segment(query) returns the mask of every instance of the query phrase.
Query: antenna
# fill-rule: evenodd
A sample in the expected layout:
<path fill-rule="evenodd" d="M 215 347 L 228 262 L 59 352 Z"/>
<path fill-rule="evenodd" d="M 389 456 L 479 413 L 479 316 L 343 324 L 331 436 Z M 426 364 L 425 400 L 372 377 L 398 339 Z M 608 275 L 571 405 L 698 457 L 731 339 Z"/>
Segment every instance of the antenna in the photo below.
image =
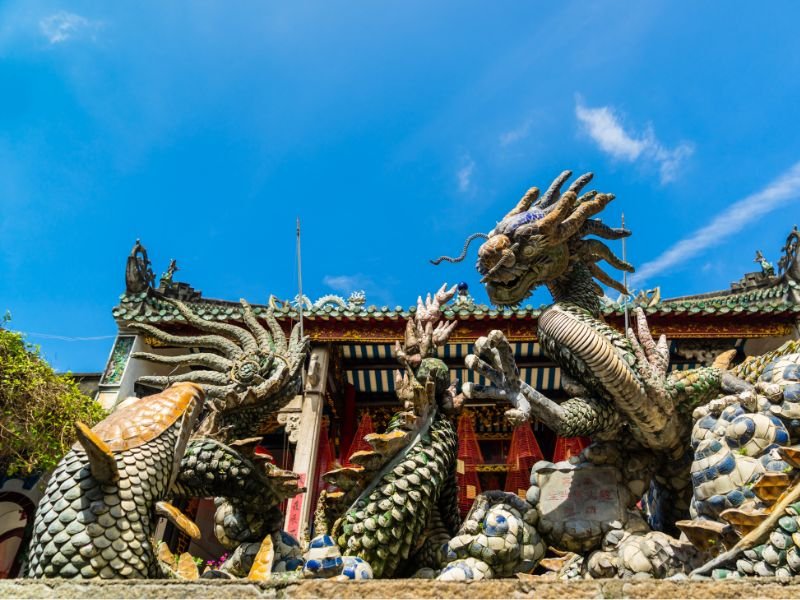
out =
<path fill-rule="evenodd" d="M 302 340 L 304 336 L 304 300 L 302 284 L 302 270 L 301 247 L 301 233 L 300 218 L 297 216 L 296 225 L 296 249 L 297 265 L 298 287 L 298 305 L 299 327 L 300 339 Z M 306 368 L 301 369 L 302 384 L 300 393 L 303 397 L 303 403 L 305 400 L 306 376 Z"/>
<path fill-rule="evenodd" d="M 626 292 L 624 295 L 624 327 L 625 334 L 626 336 L 629 328 L 629 314 L 628 301 L 629 297 L 627 281 L 627 271 L 623 270 L 623 286 Z M 622 258 L 623 262 L 626 262 L 626 238 L 622 237 Z M 621 226 L 623 230 L 625 226 L 624 212 L 622 213 L 621 220 Z"/>
<path fill-rule="evenodd" d="M 304 304 L 303 299 L 302 276 L 301 243 L 301 229 L 299 216 L 297 217 L 296 224 L 296 248 L 297 266 L 298 288 L 299 299 L 298 303 L 300 338 L 302 339 L 304 334 L 303 323 L 304 315 L 303 317 Z"/>

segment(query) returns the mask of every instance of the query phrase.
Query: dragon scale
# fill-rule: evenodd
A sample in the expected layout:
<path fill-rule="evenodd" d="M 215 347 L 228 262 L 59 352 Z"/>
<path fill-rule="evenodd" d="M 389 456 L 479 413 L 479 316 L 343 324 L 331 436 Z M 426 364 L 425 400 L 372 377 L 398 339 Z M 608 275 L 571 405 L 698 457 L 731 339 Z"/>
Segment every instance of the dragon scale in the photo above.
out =
<path fill-rule="evenodd" d="M 575 305 L 560 302 L 544 312 L 539 319 L 538 335 L 548 354 L 573 377 L 618 407 L 628 420 L 636 437 L 647 447 L 673 455 L 683 453 L 686 447 L 681 438 L 683 429 L 675 411 L 667 412 L 648 398 L 647 392 L 625 358 L 606 336 L 600 334 L 592 324 L 593 318 Z M 630 351 L 627 356 L 633 359 Z"/>
<path fill-rule="evenodd" d="M 345 514 L 340 523 L 333 531 L 342 550 L 362 558 L 370 564 L 376 577 L 390 577 L 399 574 L 408 559 L 424 542 L 423 534 L 433 511 L 442 498 L 443 485 L 450 479 L 455 467 L 457 440 L 455 429 L 447 417 L 439 415 L 434 420 L 428 432 L 401 456 L 403 460 L 381 478 L 367 498 L 357 501 Z M 438 508 L 452 512 L 452 505 Z"/>
<path fill-rule="evenodd" d="M 93 438 L 76 445 L 59 463 L 49 481 L 35 518 L 27 576 L 38 578 L 43 577 L 125 579 L 156 577 L 162 574 L 151 540 L 155 526 L 154 505 L 168 496 L 177 472 L 178 462 L 202 406 L 202 391 L 192 384 L 179 384 L 161 393 L 136 401 L 131 405 L 114 413 L 96 426 L 101 441 L 92 446 Z"/>

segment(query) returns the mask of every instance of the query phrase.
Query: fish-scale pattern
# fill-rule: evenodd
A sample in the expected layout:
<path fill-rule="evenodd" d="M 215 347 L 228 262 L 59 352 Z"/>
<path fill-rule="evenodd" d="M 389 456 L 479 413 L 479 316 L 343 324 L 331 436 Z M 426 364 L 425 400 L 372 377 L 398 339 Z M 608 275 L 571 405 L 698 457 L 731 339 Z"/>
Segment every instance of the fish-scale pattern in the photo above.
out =
<path fill-rule="evenodd" d="M 196 404 L 200 388 L 194 384 L 182 383 L 169 388 L 159 393 L 134 402 L 113 412 L 103 420 L 92 428 L 96 435 L 106 442 L 112 451 L 122 451 L 151 441 L 185 414 L 189 406 Z M 80 443 L 76 442 L 72 447 L 77 450 L 81 449 Z"/>
<path fill-rule="evenodd" d="M 210 438 L 198 438 L 190 441 L 181 460 L 179 473 L 172 491 L 177 496 L 189 498 L 194 497 L 217 497 L 217 509 L 214 522 L 217 539 L 227 548 L 233 548 L 241 542 L 261 541 L 268 531 L 279 529 L 282 516 L 276 509 L 283 501 L 296 495 L 302 491 L 297 474 L 283 470 L 265 461 L 254 461 L 222 443 Z"/>
<path fill-rule="evenodd" d="M 447 561 L 446 546 L 455 532 L 447 527 L 440 516 L 439 509 L 435 504 L 429 518 L 429 521 L 423 534 L 424 541 L 422 545 L 416 549 L 402 576 L 413 576 L 420 567 L 439 568 L 444 567 Z"/>
<path fill-rule="evenodd" d="M 566 401 L 561 405 L 564 411 L 564 418 L 559 429 L 558 434 L 564 437 L 572 437 L 590 435 L 610 431 L 621 425 L 621 418 L 615 408 L 604 401 L 592 398 L 573 398 Z"/>
<path fill-rule="evenodd" d="M 36 578 L 52 577 L 75 578 L 146 578 L 157 573 L 151 541 L 154 527 L 152 506 L 166 495 L 173 464 L 173 452 L 182 426 L 179 420 L 154 440 L 115 455 L 120 477 L 117 483 L 101 483 L 92 476 L 86 452 L 73 448 L 59 464 L 50 479 L 35 517 L 27 575 Z"/>
<path fill-rule="evenodd" d="M 800 575 L 800 502 L 790 505 L 771 532 L 766 542 L 743 552 L 733 565 L 728 568 L 715 570 L 713 574 L 714 578 L 725 578 L 737 574 L 741 576 L 751 576 L 787 578 Z"/>
<path fill-rule="evenodd" d="M 259 506 L 256 499 L 246 503 L 240 500 L 222 497 L 218 497 L 214 499 L 217 507 L 214 517 L 214 529 L 215 535 L 220 544 L 229 549 L 233 549 L 241 543 L 262 539 L 270 532 L 280 531 L 284 516 L 276 506 Z"/>
<path fill-rule="evenodd" d="M 462 521 L 459 504 L 459 491 L 457 475 L 457 465 L 454 460 L 447 479 L 442 487 L 438 503 L 439 516 L 442 522 L 449 532 L 452 537 L 459 528 Z"/>
<path fill-rule="evenodd" d="M 586 311 L 567 305 L 560 305 L 543 313 L 539 320 L 538 333 L 546 352 L 557 360 L 567 372 L 602 398 L 608 400 L 636 426 L 646 446 L 657 449 L 674 446 L 678 441 L 672 428 L 668 428 L 670 415 L 664 413 L 656 403 L 649 401 L 645 387 L 632 367 L 634 362 L 620 353 L 609 338 L 600 334 L 595 322 L 587 319 Z"/>
<path fill-rule="evenodd" d="M 211 438 L 191 439 L 182 458 L 175 486 L 176 495 L 188 497 L 208 497 L 212 496 L 253 497 L 259 492 L 262 485 L 257 477 L 253 476 L 256 467 L 252 462 L 233 449 Z"/>
<path fill-rule="evenodd" d="M 684 371 L 674 371 L 670 372 L 665 383 L 665 390 L 681 413 L 688 414 L 696 407 L 713 399 L 720 393 L 721 378 L 723 371 L 715 367 L 700 367 Z"/>
<path fill-rule="evenodd" d="M 753 384 L 760 378 L 766 367 L 778 358 L 785 355 L 800 352 L 800 340 L 789 340 L 777 349 L 755 357 L 749 357 L 739 365 L 732 369 L 732 373 L 736 376 L 748 382 Z"/>
<path fill-rule="evenodd" d="M 427 433 L 405 454 L 405 459 L 384 475 L 375 489 L 365 498 L 360 500 L 345 513 L 337 541 L 345 554 L 357 555 L 369 563 L 376 578 L 393 576 L 403 567 L 413 548 L 419 544 L 421 536 L 428 522 L 433 506 L 438 502 L 443 484 L 447 480 L 455 460 L 457 449 L 457 435 L 452 423 L 445 417 L 437 416 Z"/>

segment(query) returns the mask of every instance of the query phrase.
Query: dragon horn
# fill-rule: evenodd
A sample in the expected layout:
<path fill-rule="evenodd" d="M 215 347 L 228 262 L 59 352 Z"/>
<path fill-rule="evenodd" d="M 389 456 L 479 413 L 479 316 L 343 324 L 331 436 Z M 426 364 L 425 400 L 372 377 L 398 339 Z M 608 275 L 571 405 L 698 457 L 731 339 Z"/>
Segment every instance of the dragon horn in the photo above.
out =
<path fill-rule="evenodd" d="M 548 189 L 533 206 L 542 210 L 547 208 L 559 199 L 561 186 L 572 175 L 572 171 L 566 170 L 561 173 L 552 183 Z"/>
<path fill-rule="evenodd" d="M 587 172 L 575 180 L 570 186 L 568 190 L 570 192 L 574 192 L 577 196 L 581 191 L 593 178 L 593 173 Z"/>
<path fill-rule="evenodd" d="M 550 212 L 540 220 L 528 226 L 531 233 L 549 233 L 555 230 L 567 217 L 571 212 L 574 206 L 576 199 L 576 194 L 573 192 L 566 192 L 553 206 Z M 523 229 L 522 227 L 518 232 Z"/>
<path fill-rule="evenodd" d="M 537 187 L 530 187 L 524 195 L 515 206 L 504 218 L 504 219 L 521 213 L 529 210 L 536 201 L 540 192 Z"/>

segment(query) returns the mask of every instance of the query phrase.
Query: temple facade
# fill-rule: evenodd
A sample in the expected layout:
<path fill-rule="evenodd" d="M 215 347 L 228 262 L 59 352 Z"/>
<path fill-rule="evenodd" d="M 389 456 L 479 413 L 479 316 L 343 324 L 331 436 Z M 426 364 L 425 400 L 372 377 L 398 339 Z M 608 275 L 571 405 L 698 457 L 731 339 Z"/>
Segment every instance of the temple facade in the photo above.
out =
<path fill-rule="evenodd" d="M 309 531 L 316 496 L 325 485 L 320 474 L 347 461 L 365 433 L 383 430 L 398 405 L 394 374 L 398 367 L 393 355 L 395 342 L 402 339 L 406 323 L 418 307 L 371 306 L 362 291 L 345 298 L 330 295 L 313 302 L 306 297 L 289 301 L 271 298 L 266 305 L 252 305 L 256 317 L 271 309 L 286 332 L 302 317 L 304 334 L 311 338 L 312 348 L 301 393 L 259 431 L 260 445 L 277 466 L 297 472 L 308 491 L 287 501 L 285 530 L 300 538 Z M 666 334 L 670 342 L 670 368 L 682 370 L 710 364 L 722 352 L 735 349 L 740 358 L 774 349 L 787 339 L 797 339 L 800 310 L 800 283 L 784 271 L 796 252 L 797 233 L 795 229 L 783 247 L 777 270 L 757 252 L 760 269 L 746 274 L 726 290 L 676 298 L 662 298 L 658 288 L 640 293 L 628 306 L 608 300 L 603 309 L 605 320 L 620 331 L 624 326 L 626 308 L 643 307 L 653 334 Z M 144 396 L 159 391 L 139 381 L 146 375 L 176 376 L 188 371 L 131 357 L 136 351 L 173 356 L 187 351 L 130 328 L 133 323 L 151 325 L 176 335 L 198 334 L 167 299 L 180 299 L 196 315 L 211 322 L 242 324 L 244 318 L 240 302 L 206 298 L 189 284 L 174 280 L 175 260 L 157 284 L 145 249 L 138 241 L 128 260 L 125 292 L 112 312 L 119 329 L 99 385 L 97 399 L 110 411 L 131 395 Z M 510 342 L 524 381 L 554 400 L 568 398 L 561 369 L 544 354 L 535 334 L 541 309 L 531 305 L 500 309 L 474 302 L 466 284 L 460 284 L 456 298 L 444 308 L 444 318 L 458 323 L 438 356 L 449 366 L 451 380 L 481 382 L 474 372 L 463 366 L 476 338 L 498 328 Z M 459 424 L 462 494 L 472 498 L 479 489 L 503 489 L 518 457 L 508 455 L 515 432 L 503 417 L 507 407 L 494 402 L 469 402 Z M 541 423 L 533 423 L 528 436 L 540 458 L 561 459 L 581 449 L 581 440 L 560 440 Z M 222 549 L 207 541 L 191 542 L 175 530 L 162 533 L 174 544 L 198 557 L 218 557 Z M 184 509 L 204 528 L 210 527 L 214 509 L 212 500 L 202 500 Z"/>

